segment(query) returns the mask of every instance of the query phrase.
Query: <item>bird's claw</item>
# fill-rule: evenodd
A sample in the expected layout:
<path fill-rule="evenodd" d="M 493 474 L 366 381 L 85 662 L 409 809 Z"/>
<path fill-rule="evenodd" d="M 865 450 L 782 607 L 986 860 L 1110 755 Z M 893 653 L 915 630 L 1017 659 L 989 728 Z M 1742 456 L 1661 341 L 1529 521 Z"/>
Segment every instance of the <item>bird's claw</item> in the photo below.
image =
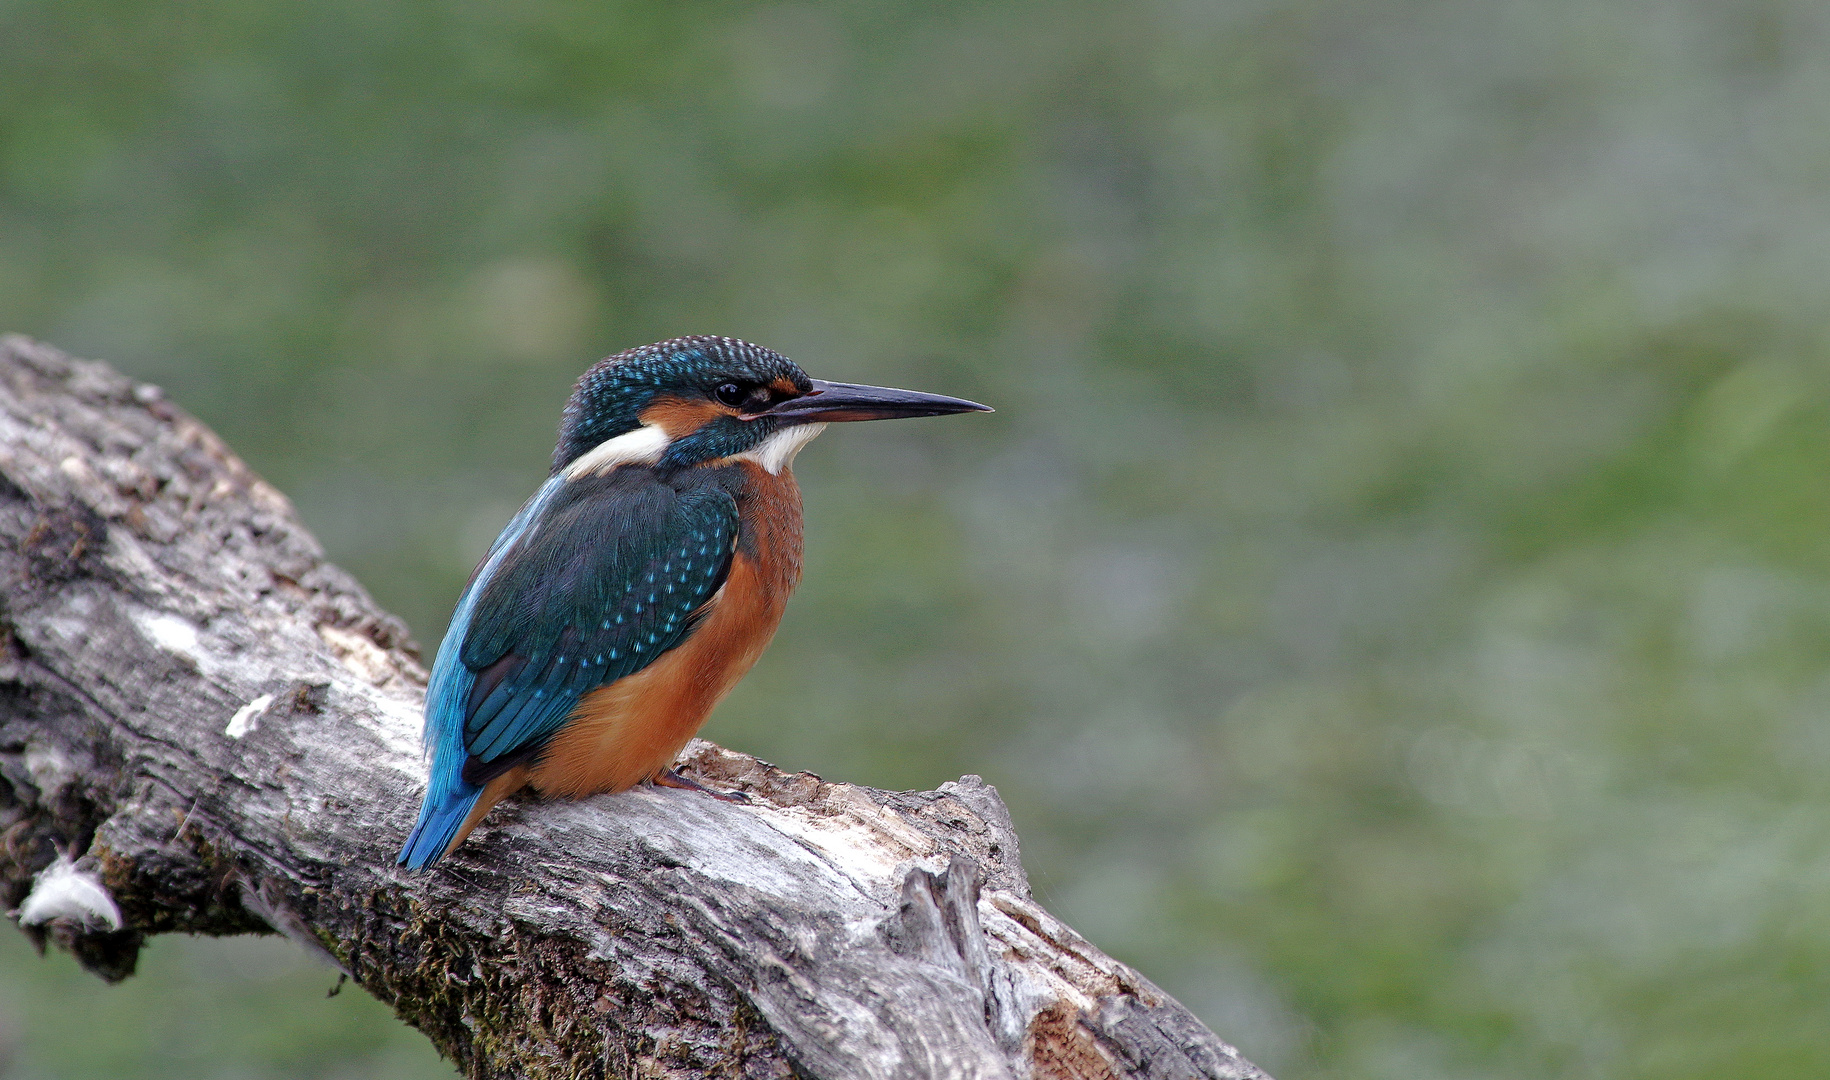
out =
<path fill-rule="evenodd" d="M 652 779 L 654 786 L 688 790 L 698 792 L 720 801 L 738 804 L 748 804 L 751 800 L 748 795 L 740 791 L 718 791 L 682 775 L 670 768 L 657 773 Z"/>

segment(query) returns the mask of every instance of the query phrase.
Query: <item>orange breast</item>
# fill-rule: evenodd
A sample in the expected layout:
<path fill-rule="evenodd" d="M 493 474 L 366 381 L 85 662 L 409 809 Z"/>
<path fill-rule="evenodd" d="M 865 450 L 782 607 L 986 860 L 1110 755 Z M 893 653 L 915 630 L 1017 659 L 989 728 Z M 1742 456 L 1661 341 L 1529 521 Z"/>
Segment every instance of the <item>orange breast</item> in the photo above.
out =
<path fill-rule="evenodd" d="M 528 781 L 545 794 L 577 798 L 594 793 L 623 790 L 666 770 L 716 705 L 754 664 L 775 632 L 799 576 L 802 529 L 799 490 L 790 472 L 772 475 L 747 462 L 738 465 L 750 474 L 739 500 L 740 536 L 728 578 L 687 640 L 641 671 L 587 694 L 531 770 Z"/>

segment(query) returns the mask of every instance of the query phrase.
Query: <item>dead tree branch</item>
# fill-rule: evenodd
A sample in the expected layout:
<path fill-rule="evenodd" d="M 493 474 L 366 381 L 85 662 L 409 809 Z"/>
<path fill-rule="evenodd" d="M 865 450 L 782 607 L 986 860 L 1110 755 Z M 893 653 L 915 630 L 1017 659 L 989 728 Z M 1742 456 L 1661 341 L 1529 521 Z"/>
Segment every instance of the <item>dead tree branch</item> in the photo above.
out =
<path fill-rule="evenodd" d="M 438 873 L 402 873 L 392 857 L 411 821 L 424 775 L 417 739 L 424 674 L 403 626 L 324 556 L 283 497 L 157 390 L 21 338 L 0 340 L 0 905 L 108 980 L 129 976 L 147 934 L 281 932 L 326 957 L 424 1032 L 471 1077 L 1263 1077 L 1147 979 L 1101 953 L 1030 899 L 1010 821 L 994 790 L 973 776 L 928 792 L 886 792 L 786 772 L 706 743 L 694 743 L 686 767 L 753 797 L 742 807 L 661 788 L 573 803 L 508 804 Z"/>

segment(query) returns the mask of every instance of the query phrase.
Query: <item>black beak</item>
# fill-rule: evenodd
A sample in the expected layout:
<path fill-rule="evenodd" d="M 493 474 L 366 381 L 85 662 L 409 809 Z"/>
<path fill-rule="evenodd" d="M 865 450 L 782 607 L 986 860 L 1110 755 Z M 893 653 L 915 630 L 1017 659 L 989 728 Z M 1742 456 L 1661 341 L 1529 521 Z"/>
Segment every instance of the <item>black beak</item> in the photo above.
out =
<path fill-rule="evenodd" d="M 795 423 L 816 423 L 871 420 L 943 415 L 967 412 L 992 412 L 990 407 L 964 399 L 884 387 L 816 380 L 807 394 L 781 402 L 759 415 L 780 417 Z"/>

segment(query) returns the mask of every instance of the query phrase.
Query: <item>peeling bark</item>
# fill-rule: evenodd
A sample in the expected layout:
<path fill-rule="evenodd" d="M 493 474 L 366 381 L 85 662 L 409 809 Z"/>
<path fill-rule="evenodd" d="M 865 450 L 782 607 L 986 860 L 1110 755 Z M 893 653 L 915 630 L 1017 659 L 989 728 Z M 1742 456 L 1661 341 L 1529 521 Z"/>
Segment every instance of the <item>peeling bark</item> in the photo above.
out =
<path fill-rule="evenodd" d="M 422 1031 L 470 1077 L 1150 1077 L 1263 1078 L 1261 1073 L 1139 974 L 1105 956 L 1031 900 L 1010 819 L 994 790 L 972 775 L 929 792 L 887 792 L 790 773 L 701 741 L 690 745 L 682 768 L 752 797 L 736 806 L 684 791 L 646 788 L 576 803 L 510 801 L 435 873 L 400 872 L 392 856 L 411 823 L 425 775 L 417 741 L 425 673 L 405 628 L 324 556 L 281 495 L 251 472 L 211 432 L 146 386 L 21 338 L 0 340 L 0 907 L 24 906 L 40 873 L 46 883 L 24 931 L 54 941 L 107 980 L 128 977 L 147 934 L 279 932 L 324 955 Z M 117 930 L 98 914 L 88 883 L 104 885 L 123 922 Z"/>

